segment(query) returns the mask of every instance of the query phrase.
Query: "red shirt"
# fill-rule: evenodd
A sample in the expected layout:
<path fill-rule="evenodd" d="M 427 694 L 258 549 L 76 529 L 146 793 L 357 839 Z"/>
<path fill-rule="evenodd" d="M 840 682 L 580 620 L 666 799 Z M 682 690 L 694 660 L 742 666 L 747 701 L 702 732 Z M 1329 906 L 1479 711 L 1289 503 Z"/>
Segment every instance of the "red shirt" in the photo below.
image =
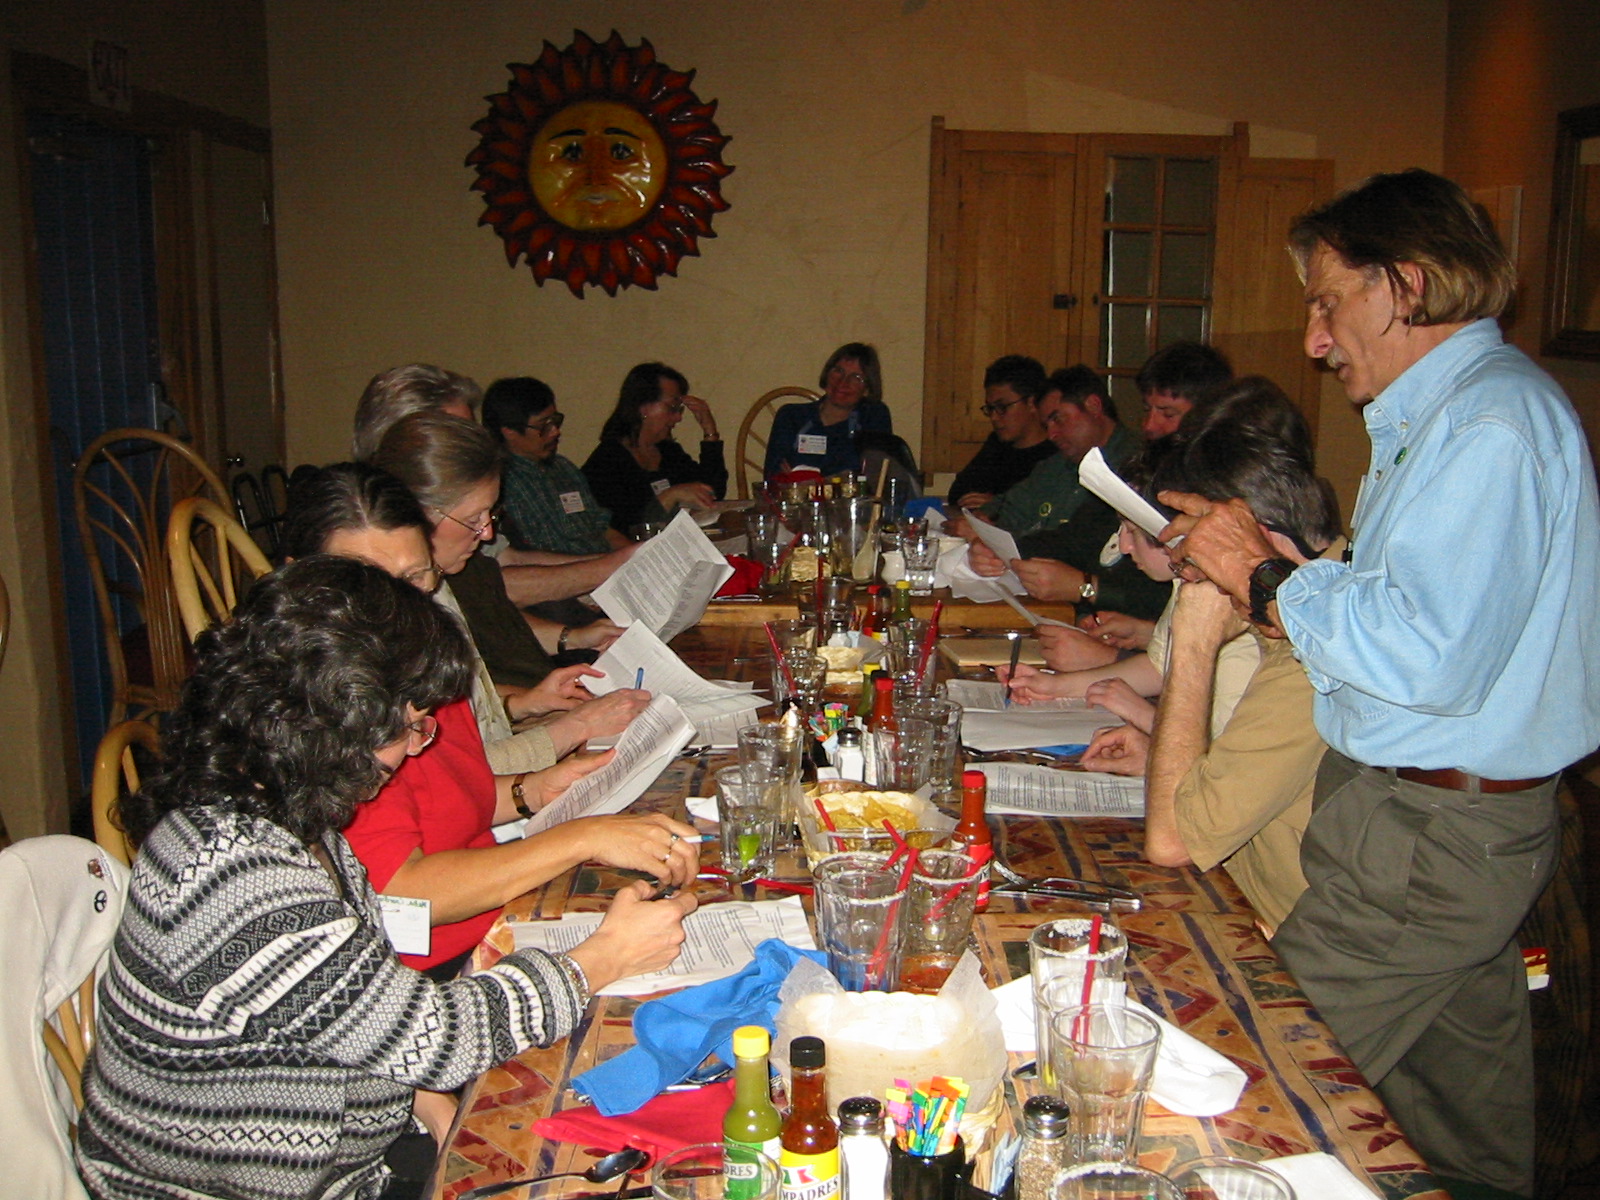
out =
<path fill-rule="evenodd" d="M 429 748 L 406 761 L 372 801 L 361 805 L 344 835 L 365 867 L 375 890 L 382 892 L 400 866 L 419 848 L 425 856 L 443 851 L 496 845 L 491 829 L 496 805 L 495 780 L 486 759 L 481 736 L 468 700 L 463 698 L 437 710 L 438 736 Z M 400 955 L 402 963 L 420 970 L 451 959 L 476 946 L 501 910 L 498 906 L 462 921 L 432 927 L 430 955 Z"/>

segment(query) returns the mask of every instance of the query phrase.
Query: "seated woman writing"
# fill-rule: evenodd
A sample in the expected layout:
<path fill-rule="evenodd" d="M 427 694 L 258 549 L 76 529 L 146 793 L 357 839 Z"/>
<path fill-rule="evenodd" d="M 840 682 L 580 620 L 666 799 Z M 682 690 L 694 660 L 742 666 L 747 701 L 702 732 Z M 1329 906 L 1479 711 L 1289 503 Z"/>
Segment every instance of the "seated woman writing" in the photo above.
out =
<path fill-rule="evenodd" d="M 659 814 L 627 814 L 571 820 L 528 838 L 497 845 L 490 827 L 528 814 L 605 760 L 603 756 L 576 756 L 545 771 L 495 774 L 467 699 L 455 699 L 436 708 L 432 750 L 395 772 L 371 804 L 362 807 L 346 834 L 376 888 L 387 894 L 429 900 L 432 935 L 427 952 L 402 955 L 403 962 L 443 979 L 455 974 L 508 900 L 581 863 L 591 860 L 652 873 L 677 885 L 692 880 L 697 865 L 692 828 Z M 364 560 L 427 591 L 437 579 L 430 560 L 429 521 L 409 490 L 398 480 L 367 464 L 341 464 L 323 469 L 297 487 L 284 530 L 287 552 L 294 556 L 324 552 Z M 429 416 L 406 421 L 450 421 L 474 431 L 466 422 Z M 636 700 L 648 694 L 628 691 Z"/>
<path fill-rule="evenodd" d="M 707 401 L 690 394 L 686 377 L 666 364 L 655 362 L 637 365 L 626 374 L 615 409 L 603 426 L 599 443 L 583 465 L 583 472 L 598 503 L 611 511 L 612 528 L 626 536 L 639 523 L 662 517 L 677 507 L 706 508 L 725 495 L 728 477 L 721 437 Z M 698 459 L 691 457 L 671 436 L 686 410 L 693 414 L 703 434 Z"/>
<path fill-rule="evenodd" d="M 853 341 L 840 347 L 830 355 L 821 372 L 818 385 L 824 393 L 817 401 L 782 406 L 774 416 L 763 472 L 768 479 L 801 467 L 814 467 L 824 476 L 861 470 L 861 454 L 856 437 L 862 430 L 892 434 L 892 416 L 882 400 L 881 373 L 877 351 L 870 345 Z"/>
<path fill-rule="evenodd" d="M 515 1053 L 565 1037 L 580 1018 L 591 990 L 632 972 L 661 968 L 677 956 L 690 896 L 651 903 L 643 881 L 622 889 L 598 932 L 564 956 L 521 950 L 468 979 L 439 984 L 399 964 L 389 944 L 377 898 L 340 830 L 411 754 L 426 757 L 433 710 L 461 693 L 471 680 L 470 649 L 455 622 L 419 591 L 361 562 L 318 556 L 291 564 L 259 581 L 231 620 L 198 639 L 196 671 L 163 728 L 165 766 L 122 811 L 139 847 L 122 922 L 100 986 L 100 1015 L 75 1154 L 88 1193 L 103 1200 L 163 1195 L 260 1200 L 285 1197 L 379 1196 L 390 1178 L 384 1156 L 408 1134 L 415 1088 L 452 1089 Z"/>

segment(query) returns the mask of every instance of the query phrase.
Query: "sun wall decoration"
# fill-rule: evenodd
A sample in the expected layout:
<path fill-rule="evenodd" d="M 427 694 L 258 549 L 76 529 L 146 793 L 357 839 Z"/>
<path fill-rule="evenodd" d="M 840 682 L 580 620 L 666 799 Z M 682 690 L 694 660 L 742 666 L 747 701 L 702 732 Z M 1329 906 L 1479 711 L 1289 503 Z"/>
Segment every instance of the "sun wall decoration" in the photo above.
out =
<path fill-rule="evenodd" d="M 713 237 L 712 215 L 730 207 L 721 195 L 720 180 L 734 170 L 720 159 L 727 141 L 714 121 L 717 102 L 702 102 L 690 88 L 696 72 L 675 72 L 658 61 L 647 39 L 629 48 L 615 30 L 603 45 L 577 30 L 571 45 L 562 51 L 547 41 L 536 64 L 507 64 L 512 74 L 507 91 L 487 97 L 491 111 L 471 127 L 482 139 L 465 160 L 479 175 L 471 187 L 484 195 L 486 209 L 478 223 L 491 225 L 502 240 L 509 265 L 525 258 L 538 284 L 556 278 L 582 299 L 584 286 L 600 286 L 610 295 L 632 285 L 655 290 L 659 275 L 675 275 L 682 256 L 699 254 L 698 239 Z"/>

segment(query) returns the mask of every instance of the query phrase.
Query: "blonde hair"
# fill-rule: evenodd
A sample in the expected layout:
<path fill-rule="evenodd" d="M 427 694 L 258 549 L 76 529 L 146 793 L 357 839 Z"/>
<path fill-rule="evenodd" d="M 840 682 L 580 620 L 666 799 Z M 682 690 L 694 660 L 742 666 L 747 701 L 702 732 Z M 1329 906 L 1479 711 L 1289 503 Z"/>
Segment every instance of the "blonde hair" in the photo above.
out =
<path fill-rule="evenodd" d="M 368 383 L 358 404 L 355 417 L 352 456 L 357 461 L 367 461 L 372 458 L 387 431 L 399 420 L 414 413 L 432 411 L 454 403 L 463 403 L 475 413 L 482 396 L 481 388 L 471 378 L 429 364 L 413 363 L 392 368 L 373 377 Z"/>
<path fill-rule="evenodd" d="M 447 511 L 467 492 L 486 481 L 500 481 L 503 450 L 488 431 L 474 422 L 436 412 L 416 412 L 395 422 L 381 440 L 371 464 L 401 480 L 424 508 Z"/>

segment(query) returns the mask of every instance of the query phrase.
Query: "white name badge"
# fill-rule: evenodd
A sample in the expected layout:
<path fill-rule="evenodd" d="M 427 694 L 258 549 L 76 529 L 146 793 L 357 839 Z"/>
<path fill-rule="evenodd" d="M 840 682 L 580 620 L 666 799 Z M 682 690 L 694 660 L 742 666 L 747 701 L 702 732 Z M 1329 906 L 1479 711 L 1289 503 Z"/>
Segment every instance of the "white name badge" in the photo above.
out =
<path fill-rule="evenodd" d="M 425 956 L 431 952 L 431 903 L 425 899 L 379 894 L 378 899 L 386 934 L 397 953 Z"/>
<path fill-rule="evenodd" d="M 653 494 L 658 497 L 671 486 L 669 480 L 663 478 L 654 480 L 650 484 Z"/>
<path fill-rule="evenodd" d="M 573 491 L 560 494 L 561 505 L 565 514 L 572 515 L 585 511 L 585 505 L 581 493 Z"/>
<path fill-rule="evenodd" d="M 800 434 L 797 439 L 797 453 L 804 455 L 826 455 L 828 448 L 828 438 L 824 435 Z"/>

